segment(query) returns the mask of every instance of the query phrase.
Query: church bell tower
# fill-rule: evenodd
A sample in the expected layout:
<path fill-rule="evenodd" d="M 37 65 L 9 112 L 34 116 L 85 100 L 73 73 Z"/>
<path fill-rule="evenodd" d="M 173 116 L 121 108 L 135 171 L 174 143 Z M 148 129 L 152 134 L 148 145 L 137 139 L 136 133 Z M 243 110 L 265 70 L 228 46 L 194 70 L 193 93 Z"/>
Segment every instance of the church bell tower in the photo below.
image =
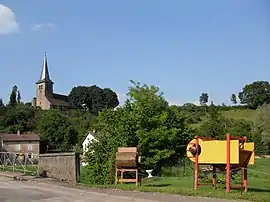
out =
<path fill-rule="evenodd" d="M 47 56 L 45 52 L 43 63 L 40 79 L 36 82 L 36 95 L 35 106 L 40 107 L 43 109 L 50 108 L 49 104 L 49 99 L 53 97 L 53 82 L 50 78 L 48 68 Z"/>

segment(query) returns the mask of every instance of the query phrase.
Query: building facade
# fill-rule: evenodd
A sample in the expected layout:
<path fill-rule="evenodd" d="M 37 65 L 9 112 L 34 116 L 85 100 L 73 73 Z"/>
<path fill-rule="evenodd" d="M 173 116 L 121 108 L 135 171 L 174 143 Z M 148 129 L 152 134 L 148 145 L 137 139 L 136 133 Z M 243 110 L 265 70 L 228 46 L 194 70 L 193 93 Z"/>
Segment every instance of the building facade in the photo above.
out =
<path fill-rule="evenodd" d="M 35 133 L 29 134 L 20 134 L 19 132 L 16 134 L 10 134 L 0 133 L 1 146 L 0 151 L 1 149 L 1 152 L 19 153 L 23 152 L 24 153 L 30 153 L 39 154 L 40 152 L 40 138 L 38 134 L 33 134 Z"/>
<path fill-rule="evenodd" d="M 58 107 L 62 109 L 70 107 L 69 106 L 68 97 L 67 95 L 57 94 L 53 92 L 53 87 L 54 83 L 50 78 L 49 74 L 48 65 L 46 54 L 45 55 L 43 60 L 43 64 L 40 78 L 36 83 L 36 97 L 33 98 L 32 105 L 35 107 L 39 107 L 43 110 L 51 109 L 52 108 L 58 108 Z"/>

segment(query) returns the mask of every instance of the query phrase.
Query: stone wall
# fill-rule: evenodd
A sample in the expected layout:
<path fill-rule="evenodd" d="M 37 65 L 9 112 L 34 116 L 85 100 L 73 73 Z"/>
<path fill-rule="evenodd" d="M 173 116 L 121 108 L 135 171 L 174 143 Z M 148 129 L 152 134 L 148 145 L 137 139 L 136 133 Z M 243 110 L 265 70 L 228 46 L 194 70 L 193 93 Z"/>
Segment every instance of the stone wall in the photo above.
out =
<path fill-rule="evenodd" d="M 61 181 L 65 181 L 71 183 L 75 183 L 79 182 L 80 172 L 80 161 L 79 154 L 73 153 L 52 153 L 50 154 L 40 154 L 39 157 L 39 172 L 41 176 L 53 178 Z"/>

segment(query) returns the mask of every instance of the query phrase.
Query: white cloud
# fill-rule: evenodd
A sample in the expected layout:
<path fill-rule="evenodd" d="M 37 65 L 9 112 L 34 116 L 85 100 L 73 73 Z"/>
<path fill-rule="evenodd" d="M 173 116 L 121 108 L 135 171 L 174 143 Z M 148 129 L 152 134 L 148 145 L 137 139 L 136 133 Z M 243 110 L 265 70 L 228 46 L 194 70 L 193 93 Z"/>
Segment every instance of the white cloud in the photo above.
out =
<path fill-rule="evenodd" d="M 19 31 L 19 26 L 16 20 L 16 17 L 13 11 L 8 7 L 2 4 L 0 4 L 0 34 L 4 35 L 12 33 Z"/>
<path fill-rule="evenodd" d="M 34 31 L 39 31 L 43 29 L 50 28 L 48 29 L 55 28 L 55 24 L 51 23 L 39 23 L 41 24 L 36 24 L 31 27 L 31 30 Z"/>

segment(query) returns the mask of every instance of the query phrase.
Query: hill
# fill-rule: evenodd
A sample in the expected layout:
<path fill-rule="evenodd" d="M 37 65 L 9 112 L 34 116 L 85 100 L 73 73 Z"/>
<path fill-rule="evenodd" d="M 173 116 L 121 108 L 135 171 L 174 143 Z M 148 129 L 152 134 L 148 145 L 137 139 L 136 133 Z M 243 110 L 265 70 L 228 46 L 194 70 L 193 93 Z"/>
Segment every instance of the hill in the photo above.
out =
<path fill-rule="evenodd" d="M 257 111 L 256 110 L 246 109 L 233 109 L 235 110 L 222 111 L 222 115 L 227 118 L 239 119 L 243 119 L 249 121 L 254 121 L 255 118 L 257 114 Z"/>
<path fill-rule="evenodd" d="M 247 109 L 244 108 L 242 109 L 235 108 L 237 109 L 231 109 L 231 108 L 227 110 L 221 109 L 218 108 L 219 113 L 225 118 L 237 120 L 244 120 L 249 122 L 253 122 L 255 119 L 258 113 L 258 111 L 257 110 Z M 199 127 L 207 120 L 208 116 L 209 115 L 204 115 L 200 117 L 200 121 L 193 123 L 193 127 L 197 128 Z"/>

